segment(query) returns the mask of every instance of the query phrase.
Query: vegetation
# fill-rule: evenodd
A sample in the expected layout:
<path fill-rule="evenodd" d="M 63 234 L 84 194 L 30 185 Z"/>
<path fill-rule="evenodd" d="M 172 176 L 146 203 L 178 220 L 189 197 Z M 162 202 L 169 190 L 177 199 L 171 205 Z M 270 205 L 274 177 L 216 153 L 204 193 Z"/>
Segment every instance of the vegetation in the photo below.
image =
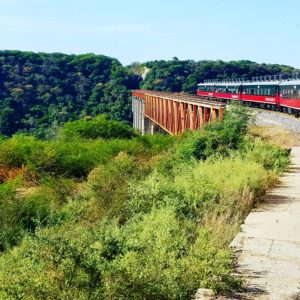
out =
<path fill-rule="evenodd" d="M 88 115 L 94 116 L 101 113 L 108 113 L 113 119 L 131 121 L 130 94 L 128 89 L 137 88 L 139 83 L 138 77 L 133 74 L 129 69 L 124 69 L 120 63 L 115 59 L 99 55 L 90 54 L 80 55 L 69 55 L 57 53 L 51 54 L 14 51 L 0 51 L 0 133 L 10 135 L 18 131 L 32 132 L 39 136 L 53 136 L 60 124 Z"/>
<path fill-rule="evenodd" d="M 14 51 L 0 51 L 0 133 L 7 136 L 11 136 L 17 132 L 29 133 L 41 138 L 51 138 L 56 136 L 58 128 L 64 123 L 88 116 L 94 116 L 105 113 L 112 119 L 131 122 L 131 106 L 130 89 L 142 88 L 156 90 L 195 93 L 197 83 L 205 79 L 247 77 L 292 72 L 296 70 L 290 66 L 259 64 L 248 61 L 234 61 L 230 62 L 216 61 L 202 61 L 196 62 L 191 60 L 181 61 L 176 58 L 169 61 L 154 61 L 141 64 L 135 63 L 125 68 L 115 59 L 100 55 L 89 54 L 81 55 L 69 55 L 58 53 L 51 54 Z"/>
<path fill-rule="evenodd" d="M 0 165 L 4 168 L 20 169 L 20 175 L 0 185 L 0 299 L 189 299 L 198 287 L 212 288 L 216 292 L 240 288 L 240 282 L 232 276 L 232 255 L 228 248 L 229 243 L 245 216 L 254 204 L 275 181 L 288 162 L 288 152 L 247 133 L 249 117 L 245 109 L 238 106 L 228 111 L 223 122 L 214 124 L 199 132 L 189 132 L 177 137 L 160 135 L 150 136 L 139 136 L 125 125 L 103 116 L 66 123 L 56 139 L 45 141 L 21 133 L 0 142 Z"/>

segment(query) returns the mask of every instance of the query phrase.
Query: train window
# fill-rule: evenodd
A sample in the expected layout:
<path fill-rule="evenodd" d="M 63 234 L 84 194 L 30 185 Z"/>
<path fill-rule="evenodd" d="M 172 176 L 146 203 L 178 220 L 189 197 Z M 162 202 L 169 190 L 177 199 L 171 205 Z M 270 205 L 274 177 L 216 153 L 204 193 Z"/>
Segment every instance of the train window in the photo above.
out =
<path fill-rule="evenodd" d="M 233 87 L 229 87 L 228 92 L 228 93 L 232 93 L 230 94 L 234 93 L 234 88 Z"/>
<path fill-rule="evenodd" d="M 237 86 L 233 86 L 232 88 L 231 86 L 231 93 L 233 94 L 237 94 L 239 89 Z"/>
<path fill-rule="evenodd" d="M 217 86 L 217 92 L 222 93 L 227 93 L 227 87 L 223 86 L 219 86 L 218 88 Z"/>
<path fill-rule="evenodd" d="M 212 86 L 198 86 L 198 91 L 208 91 L 209 92 L 214 91 L 214 87 Z"/>
<path fill-rule="evenodd" d="M 299 99 L 300 101 L 300 85 L 297 85 L 295 89 L 295 86 L 281 86 L 280 89 L 280 94 L 282 98 L 286 98 Z"/>
<path fill-rule="evenodd" d="M 258 89 L 257 90 L 257 95 L 268 96 L 276 96 L 277 88 L 276 86 L 263 86 Z"/>

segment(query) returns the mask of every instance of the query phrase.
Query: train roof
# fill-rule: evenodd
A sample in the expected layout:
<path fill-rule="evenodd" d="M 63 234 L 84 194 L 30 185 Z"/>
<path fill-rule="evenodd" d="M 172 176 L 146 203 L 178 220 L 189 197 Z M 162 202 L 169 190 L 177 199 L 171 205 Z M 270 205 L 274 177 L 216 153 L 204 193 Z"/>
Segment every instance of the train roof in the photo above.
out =
<path fill-rule="evenodd" d="M 280 84 L 280 81 L 258 81 L 254 82 L 245 82 L 241 84 L 244 86 L 264 86 L 268 85 L 268 86 L 272 85 L 276 85 L 276 86 Z"/>
<path fill-rule="evenodd" d="M 234 83 L 230 82 L 215 82 L 213 83 L 201 83 L 196 85 L 199 86 L 239 86 L 243 83 L 239 82 Z"/>
<path fill-rule="evenodd" d="M 260 86 L 264 86 L 269 85 L 267 86 L 274 85 L 279 85 L 280 83 L 280 81 L 251 81 L 247 82 L 243 81 L 245 82 L 217 82 L 201 83 L 197 85 L 200 86 L 227 86 L 225 87 L 230 86 L 255 86 L 259 85 Z"/>
<path fill-rule="evenodd" d="M 300 85 L 300 79 L 295 79 L 297 80 L 291 80 L 281 81 L 277 80 L 271 81 L 259 81 L 239 82 L 212 82 L 200 83 L 196 85 L 198 86 L 217 86 L 215 87 L 222 86 L 247 86 L 273 86 L 278 85 L 283 86 L 296 85 Z"/>
<path fill-rule="evenodd" d="M 242 82 L 234 82 L 236 83 L 230 82 L 219 82 L 214 84 L 216 85 L 214 86 L 227 86 L 225 87 L 230 86 L 241 86 L 242 84 Z"/>
<path fill-rule="evenodd" d="M 284 81 L 280 83 L 280 86 L 284 86 L 295 85 L 300 85 L 300 80 L 292 80 L 288 81 Z"/>
<path fill-rule="evenodd" d="M 197 86 L 213 86 L 216 84 L 214 83 L 201 83 L 197 84 Z"/>

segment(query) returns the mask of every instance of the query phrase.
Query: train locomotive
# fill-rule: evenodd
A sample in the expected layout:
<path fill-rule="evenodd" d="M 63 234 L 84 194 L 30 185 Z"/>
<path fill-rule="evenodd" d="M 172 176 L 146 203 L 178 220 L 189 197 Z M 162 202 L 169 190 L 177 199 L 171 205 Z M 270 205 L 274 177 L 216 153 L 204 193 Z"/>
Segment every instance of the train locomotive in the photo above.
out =
<path fill-rule="evenodd" d="M 197 93 L 199 96 L 224 102 L 231 101 L 239 101 L 248 106 L 258 107 L 280 111 L 295 115 L 296 117 L 300 117 L 300 79 L 280 80 L 264 80 L 256 78 L 251 81 L 241 81 L 237 80 L 225 81 L 215 81 L 211 80 L 198 84 Z"/>

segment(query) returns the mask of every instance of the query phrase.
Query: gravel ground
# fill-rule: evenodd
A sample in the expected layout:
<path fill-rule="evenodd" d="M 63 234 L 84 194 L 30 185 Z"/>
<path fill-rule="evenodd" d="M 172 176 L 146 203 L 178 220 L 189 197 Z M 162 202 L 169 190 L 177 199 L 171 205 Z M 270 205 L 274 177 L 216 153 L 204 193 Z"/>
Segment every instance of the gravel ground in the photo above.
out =
<path fill-rule="evenodd" d="M 252 110 L 254 111 L 255 119 L 255 124 L 259 126 L 266 125 L 270 126 L 274 125 L 282 127 L 300 136 L 300 119 L 298 119 L 293 116 L 288 115 L 283 113 L 274 112 L 270 112 L 263 110 Z"/>

